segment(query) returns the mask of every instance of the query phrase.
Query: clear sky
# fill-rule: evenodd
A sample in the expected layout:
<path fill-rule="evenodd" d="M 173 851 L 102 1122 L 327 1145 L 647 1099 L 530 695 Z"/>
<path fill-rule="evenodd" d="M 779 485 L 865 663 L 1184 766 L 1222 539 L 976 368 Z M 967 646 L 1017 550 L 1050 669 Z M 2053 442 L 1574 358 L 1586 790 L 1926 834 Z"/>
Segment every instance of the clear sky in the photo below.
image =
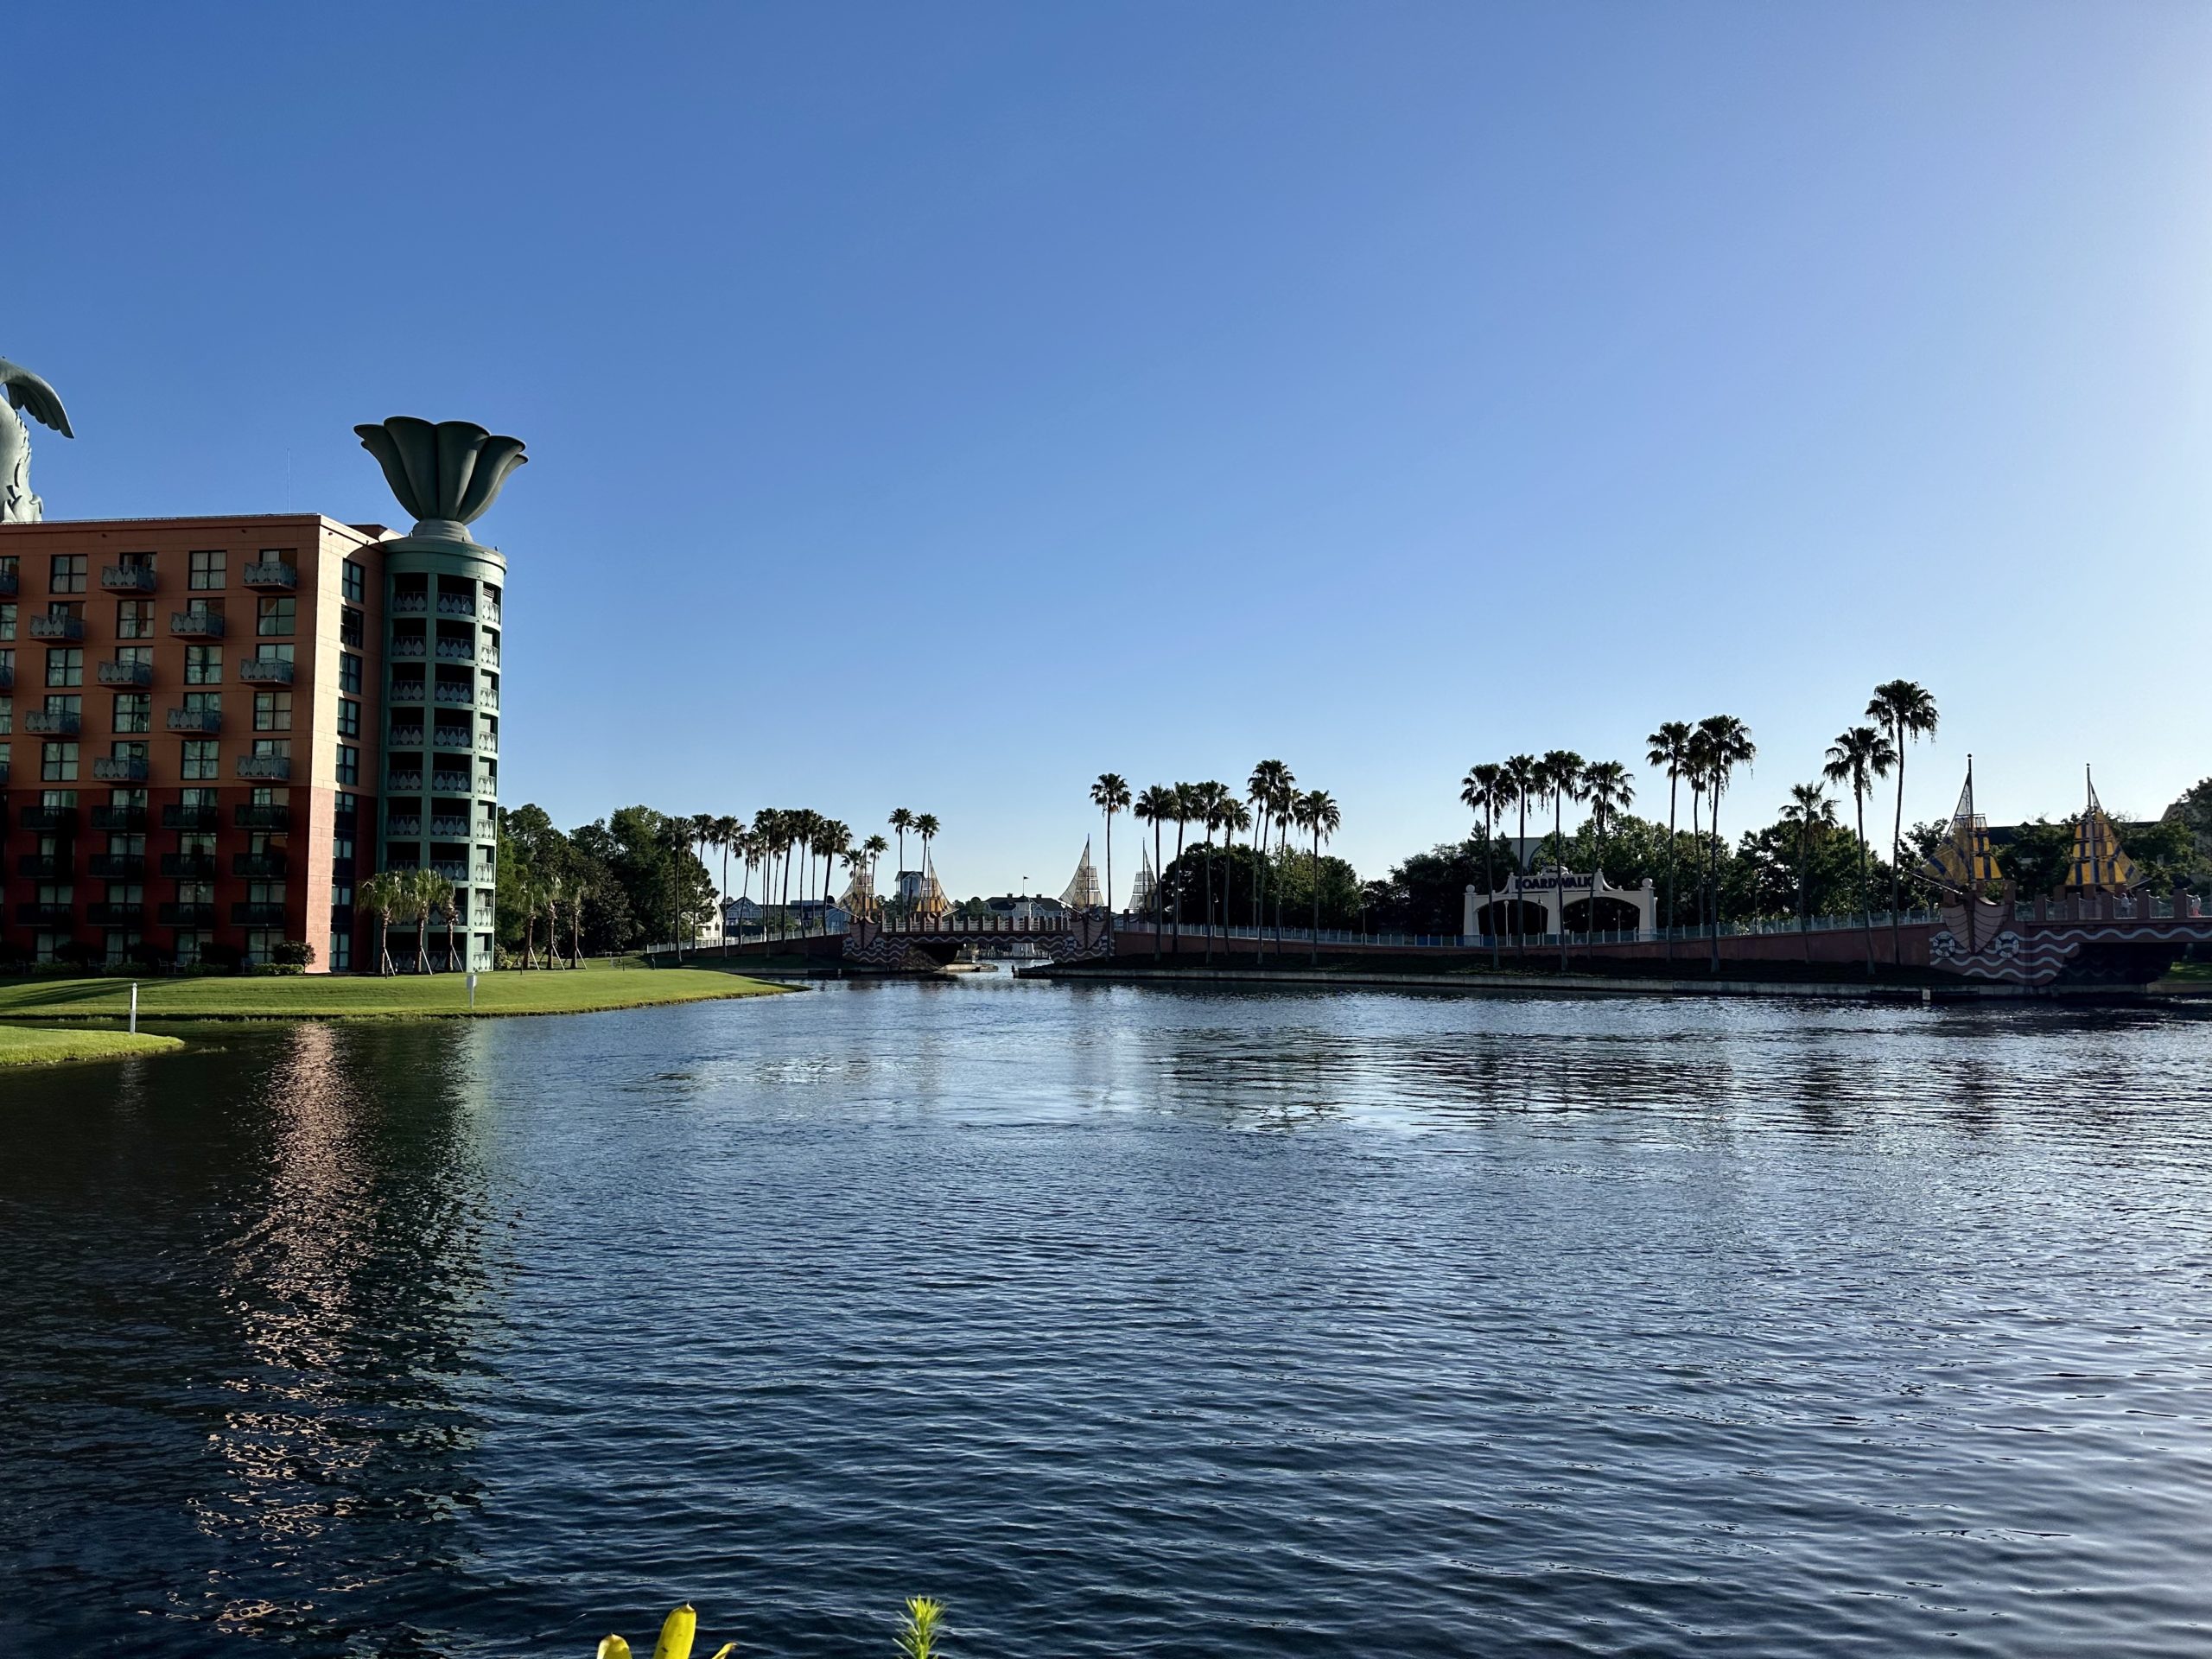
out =
<path fill-rule="evenodd" d="M 956 893 L 1061 885 L 1094 823 L 1089 781 L 1231 780 L 1274 755 L 1342 804 L 1341 850 L 1366 874 L 1465 827 L 1456 783 L 1471 761 L 1556 747 L 1634 761 L 1656 721 L 1735 712 L 1760 745 L 1729 827 L 1762 821 L 1885 677 L 1923 680 L 1943 711 L 1938 743 L 1913 755 L 1911 814 L 1946 810 L 1969 749 L 1993 816 L 2070 810 L 2089 760 L 2108 806 L 2150 813 L 2211 768 L 2199 656 L 2211 635 L 2212 7 L 2177 4 L 1207 4 L 91 6 L 12 9 L 1 352 L 55 383 L 79 435 L 35 435 L 35 480 L 54 518 L 313 510 L 359 522 L 397 513 L 349 426 L 395 413 L 474 419 L 527 439 L 532 459 L 479 530 L 510 555 L 504 788 L 572 823 L 635 799 L 683 811 L 810 804 L 868 831 L 897 804 L 940 816 L 939 868 Z"/>

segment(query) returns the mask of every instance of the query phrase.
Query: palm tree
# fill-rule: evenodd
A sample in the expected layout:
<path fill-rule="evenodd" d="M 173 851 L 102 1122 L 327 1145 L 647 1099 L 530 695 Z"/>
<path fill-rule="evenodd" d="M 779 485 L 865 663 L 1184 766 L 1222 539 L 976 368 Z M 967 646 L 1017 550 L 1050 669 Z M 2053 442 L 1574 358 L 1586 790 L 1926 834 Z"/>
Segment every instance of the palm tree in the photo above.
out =
<path fill-rule="evenodd" d="M 378 926 L 378 974 L 389 977 L 395 970 L 388 949 L 388 932 L 401 897 L 399 875 L 389 870 L 375 874 L 359 884 L 356 892 L 357 902 L 376 917 Z"/>
<path fill-rule="evenodd" d="M 1713 904 L 1708 972 L 1719 972 L 1718 931 L 1720 899 L 1719 880 L 1720 833 L 1718 822 L 1721 798 L 1728 786 L 1732 772 L 1738 765 L 1748 766 L 1757 756 L 1749 727 L 1738 716 L 1719 714 L 1700 721 L 1697 734 L 1705 739 L 1706 783 L 1711 792 L 1711 827 L 1713 837 L 1712 893 Z"/>
<path fill-rule="evenodd" d="M 1106 906 L 1109 913 L 1114 910 L 1111 838 L 1113 820 L 1117 812 L 1130 808 L 1132 798 L 1129 785 L 1121 775 L 1109 772 L 1100 775 L 1090 789 L 1090 798 L 1093 804 L 1102 809 L 1105 817 Z"/>
<path fill-rule="evenodd" d="M 1214 929 L 1212 834 L 1226 823 L 1225 810 L 1232 802 L 1227 785 L 1214 780 L 1191 785 L 1190 803 L 1194 818 L 1201 823 L 1204 832 L 1205 879 L 1205 962 L 1211 964 Z"/>
<path fill-rule="evenodd" d="M 1512 802 L 1511 787 L 1501 766 L 1494 763 L 1481 763 L 1471 767 L 1464 779 L 1460 799 L 1469 809 L 1483 814 L 1486 906 L 1496 893 L 1493 868 L 1494 815 Z M 1485 928 L 1492 940 L 1493 968 L 1499 965 L 1500 938 L 1494 928 Z"/>
<path fill-rule="evenodd" d="M 836 861 L 850 854 L 854 846 L 850 827 L 841 821 L 827 820 L 821 826 L 813 846 L 814 852 L 824 861 L 822 918 L 822 934 L 828 937 L 831 899 L 829 889 L 832 882 Z"/>
<path fill-rule="evenodd" d="M 1664 768 L 1669 782 L 1669 811 L 1667 843 L 1667 931 L 1664 934 L 1666 957 L 1672 961 L 1674 938 L 1671 931 L 1675 920 L 1675 891 L 1678 783 L 1688 768 L 1691 730 L 1687 721 L 1663 721 L 1647 739 L 1647 763 L 1656 768 Z"/>
<path fill-rule="evenodd" d="M 1821 780 L 1792 785 L 1789 801 L 1782 810 L 1780 821 L 1796 827 L 1798 858 L 1798 910 L 1805 959 L 1811 961 L 1809 938 L 1809 853 L 1812 842 L 1821 830 L 1836 825 L 1835 805 Z"/>
<path fill-rule="evenodd" d="M 925 813 L 915 817 L 913 827 L 922 843 L 922 878 L 919 889 L 921 897 L 926 901 L 933 875 L 931 846 L 940 829 L 939 821 L 934 815 Z"/>
<path fill-rule="evenodd" d="M 1179 806 L 1174 789 L 1155 783 L 1138 797 L 1132 808 L 1134 817 L 1151 824 L 1155 837 L 1153 937 L 1155 963 L 1160 958 L 1163 926 L 1161 911 L 1164 867 L 1160 864 L 1162 825 L 1173 817 Z"/>
<path fill-rule="evenodd" d="M 874 919 L 880 912 L 880 900 L 877 886 L 877 867 L 880 854 L 889 849 L 889 844 L 879 832 L 870 835 L 861 845 L 868 861 L 867 891 L 868 905 L 870 918 Z"/>
<path fill-rule="evenodd" d="M 1875 779 L 1885 776 L 1898 757 L 1887 735 L 1872 725 L 1848 728 L 1828 749 L 1823 776 L 1832 782 L 1848 782 L 1853 793 L 1859 841 L 1860 887 L 1866 952 L 1866 973 L 1871 979 L 1875 971 L 1864 817 L 1865 801 Z"/>
<path fill-rule="evenodd" d="M 1552 796 L 1554 807 L 1554 898 L 1558 906 L 1560 962 L 1563 970 L 1567 963 L 1567 943 L 1563 860 L 1563 803 L 1566 798 L 1583 799 L 1585 763 L 1575 751 L 1548 751 L 1539 763 L 1541 773 L 1540 791 Z"/>
<path fill-rule="evenodd" d="M 1256 764 L 1248 779 L 1247 798 L 1258 811 L 1259 823 L 1257 844 L 1263 855 L 1255 866 L 1255 961 L 1264 946 L 1266 880 L 1269 870 L 1265 855 L 1271 826 L 1276 820 L 1279 804 L 1294 787 L 1294 779 L 1287 764 L 1278 760 L 1267 760 Z"/>
<path fill-rule="evenodd" d="M 1339 808 L 1327 792 L 1317 789 L 1299 797 L 1293 812 L 1300 827 L 1311 832 L 1313 838 L 1313 867 L 1312 965 L 1318 967 L 1320 873 L 1319 860 L 1320 846 L 1325 839 L 1332 838 L 1341 824 Z"/>
<path fill-rule="evenodd" d="M 571 926 L 571 948 L 569 961 L 572 969 L 582 969 L 581 925 L 585 901 L 595 889 L 594 883 L 581 866 L 571 876 L 571 890 L 569 899 L 569 916 Z"/>
<path fill-rule="evenodd" d="M 417 867 L 408 867 L 393 871 L 397 886 L 393 895 L 392 915 L 403 927 L 412 925 L 423 911 L 416 880 L 421 872 Z M 531 902 L 525 887 L 524 898 L 527 909 Z M 417 970 L 415 964 L 410 964 L 410 971 Z"/>
<path fill-rule="evenodd" d="M 1934 737 L 1940 718 L 1932 694 L 1916 683 L 1897 678 L 1878 686 L 1866 712 L 1868 720 L 1886 729 L 1894 753 L 1897 778 L 1892 842 L 1892 964 L 1901 960 L 1902 853 L 1902 818 L 1904 786 L 1905 753 L 1909 744 L 1923 736 Z"/>
<path fill-rule="evenodd" d="M 447 944 L 447 964 L 448 971 L 461 971 L 463 964 L 458 948 L 458 915 L 460 902 L 459 890 L 448 882 L 442 910 Z"/>
<path fill-rule="evenodd" d="M 1635 785 L 1624 764 L 1616 760 L 1592 763 L 1584 772 L 1583 783 L 1586 798 L 1591 802 L 1596 837 L 1596 866 L 1589 906 L 1589 932 L 1596 933 L 1598 889 L 1602 881 L 1606 835 L 1610 818 L 1634 801 Z"/>
<path fill-rule="evenodd" d="M 895 873 L 894 884 L 896 887 L 896 876 L 904 874 L 904 836 L 914 823 L 913 814 L 907 809 L 901 807 L 892 811 L 887 821 L 888 826 L 896 832 L 898 838 L 898 858 L 899 870 Z M 902 917 L 906 907 L 903 899 L 900 903 Z"/>
<path fill-rule="evenodd" d="M 443 908 L 453 897 L 453 884 L 429 866 L 421 866 L 410 873 L 410 882 L 412 917 L 417 926 L 417 948 L 415 971 L 424 974 L 434 973 L 427 946 L 429 921 L 435 912 Z"/>
<path fill-rule="evenodd" d="M 1172 786 L 1171 792 L 1174 804 L 1174 818 L 1177 832 L 1176 867 L 1180 865 L 1188 822 L 1198 814 L 1198 786 L 1190 783 L 1179 783 Z M 1183 906 L 1179 875 L 1174 910 L 1171 918 L 1175 950 L 1179 961 L 1180 917 Z"/>
<path fill-rule="evenodd" d="M 728 931 L 724 910 L 730 898 L 727 886 L 731 855 L 741 849 L 747 829 L 744 819 L 734 815 L 724 815 L 715 818 L 714 844 L 721 851 L 722 866 L 717 920 L 721 922 L 721 956 L 728 956 Z"/>
<path fill-rule="evenodd" d="M 1519 810 L 1516 854 L 1516 876 L 1526 874 L 1526 817 L 1529 801 L 1541 793 L 1541 764 L 1533 756 L 1524 753 L 1510 757 L 1502 765 L 1511 790 L 1511 798 Z M 1525 956 L 1524 904 L 1517 879 L 1514 901 L 1514 924 L 1517 960 Z"/>

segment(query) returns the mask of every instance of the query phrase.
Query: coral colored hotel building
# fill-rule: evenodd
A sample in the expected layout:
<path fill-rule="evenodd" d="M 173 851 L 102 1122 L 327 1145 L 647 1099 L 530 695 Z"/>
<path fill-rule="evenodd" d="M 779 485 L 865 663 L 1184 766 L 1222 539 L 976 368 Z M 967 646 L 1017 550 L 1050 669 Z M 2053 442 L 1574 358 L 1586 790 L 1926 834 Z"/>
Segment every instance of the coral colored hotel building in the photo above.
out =
<path fill-rule="evenodd" d="M 311 971 L 373 969 L 374 921 L 354 906 L 355 883 L 377 868 L 435 865 L 457 888 L 456 949 L 472 969 L 492 966 L 503 558 L 488 547 L 432 552 L 379 526 L 350 526 L 315 514 L 0 524 L 0 955 L 39 960 L 271 961 L 287 942 L 313 946 Z M 433 921 L 433 954 L 444 961 L 446 925 Z"/>

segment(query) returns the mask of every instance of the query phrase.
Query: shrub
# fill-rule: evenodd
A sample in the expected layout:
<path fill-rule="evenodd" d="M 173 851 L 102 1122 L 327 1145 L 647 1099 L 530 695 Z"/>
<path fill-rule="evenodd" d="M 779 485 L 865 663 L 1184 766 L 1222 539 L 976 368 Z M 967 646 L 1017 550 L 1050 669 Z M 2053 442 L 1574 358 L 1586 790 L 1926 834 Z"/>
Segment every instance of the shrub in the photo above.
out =
<path fill-rule="evenodd" d="M 270 953 L 272 964 L 297 969 L 312 964 L 316 959 L 315 948 L 312 944 L 302 940 L 286 940 L 274 947 Z"/>
<path fill-rule="evenodd" d="M 911 1598 L 906 1602 L 904 1623 L 896 1637 L 897 1650 L 907 1659 L 945 1659 L 938 1644 L 944 1605 L 930 1598 Z M 696 1632 L 697 1618 L 695 1609 L 688 1603 L 672 1611 L 664 1621 L 652 1651 L 652 1659 L 690 1659 Z M 597 1659 L 633 1659 L 632 1648 L 620 1635 L 609 1635 L 598 1644 Z M 728 1659 L 736 1647 L 734 1642 L 725 1643 L 711 1659 Z"/>

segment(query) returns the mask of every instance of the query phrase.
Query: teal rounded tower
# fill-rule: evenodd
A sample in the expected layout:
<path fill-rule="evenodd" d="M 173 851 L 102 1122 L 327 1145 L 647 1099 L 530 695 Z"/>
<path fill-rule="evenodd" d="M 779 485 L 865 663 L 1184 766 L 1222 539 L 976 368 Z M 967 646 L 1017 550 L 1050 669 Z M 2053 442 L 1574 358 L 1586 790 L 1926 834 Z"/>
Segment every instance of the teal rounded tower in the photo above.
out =
<path fill-rule="evenodd" d="M 522 442 L 466 422 L 432 423 L 397 416 L 380 424 L 356 427 L 364 446 L 378 460 L 398 501 L 416 520 L 408 535 L 384 543 L 384 712 L 378 868 L 432 868 L 452 883 L 457 899 L 451 945 L 474 970 L 493 966 L 504 556 L 472 538 L 467 526 L 490 507 L 507 476 L 526 461 Z"/>

